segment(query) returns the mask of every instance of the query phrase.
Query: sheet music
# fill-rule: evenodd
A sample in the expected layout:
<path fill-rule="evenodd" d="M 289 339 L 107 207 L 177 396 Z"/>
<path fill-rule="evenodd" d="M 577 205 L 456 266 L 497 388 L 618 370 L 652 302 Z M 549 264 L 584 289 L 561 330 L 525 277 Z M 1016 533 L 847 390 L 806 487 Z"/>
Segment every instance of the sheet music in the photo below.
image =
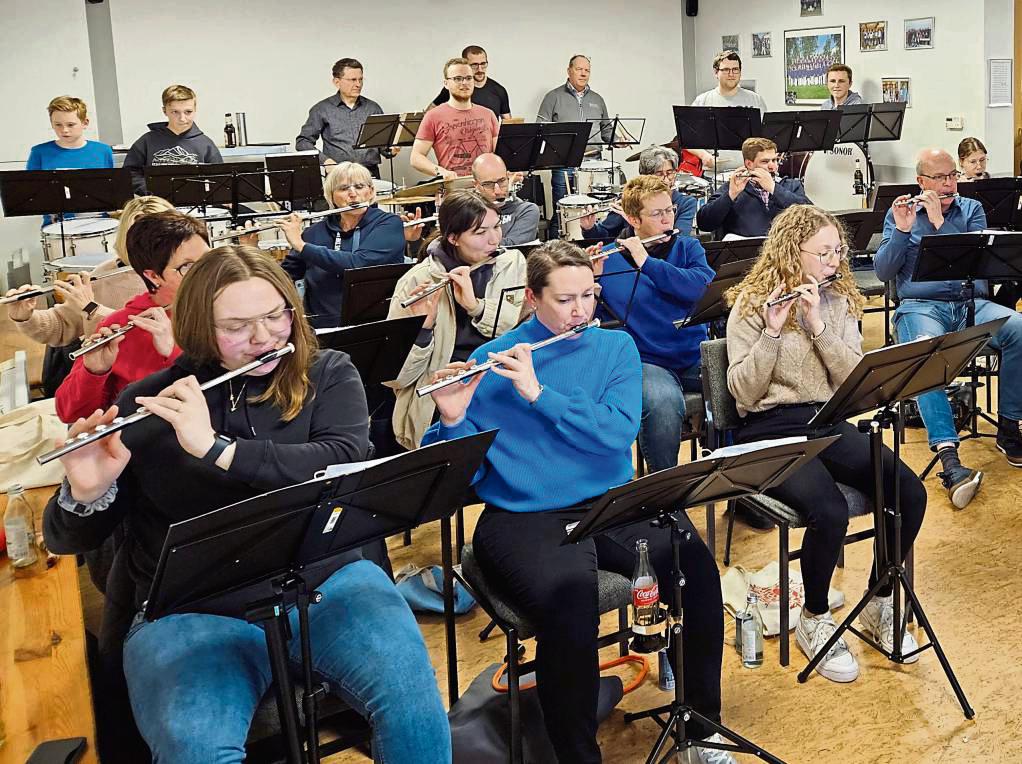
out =
<path fill-rule="evenodd" d="M 718 448 L 701 459 L 710 459 L 731 457 L 769 448 L 807 441 L 809 439 L 805 436 L 794 436 L 783 438 L 762 440 L 744 444 L 739 444 Z"/>
<path fill-rule="evenodd" d="M 315 473 L 313 480 L 324 480 L 351 474 L 365 470 L 396 458 L 402 454 L 397 454 L 391 456 L 365 461 L 331 465 Z"/>

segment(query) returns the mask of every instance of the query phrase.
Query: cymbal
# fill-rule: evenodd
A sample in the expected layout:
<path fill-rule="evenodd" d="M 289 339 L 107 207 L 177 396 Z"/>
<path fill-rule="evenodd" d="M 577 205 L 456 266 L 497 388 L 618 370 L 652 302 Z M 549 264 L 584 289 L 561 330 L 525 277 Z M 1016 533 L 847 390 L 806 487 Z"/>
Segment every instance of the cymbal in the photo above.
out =
<path fill-rule="evenodd" d="M 399 199 L 396 195 L 393 197 L 380 198 L 376 200 L 376 204 L 383 206 L 397 206 L 423 204 L 431 203 L 435 201 L 434 196 L 410 196 Z"/>
<path fill-rule="evenodd" d="M 629 162 L 634 161 L 638 161 L 642 152 L 655 146 L 654 144 L 627 157 L 624 161 Z M 672 149 L 676 151 L 678 150 L 678 142 L 676 137 L 675 139 L 668 143 L 660 144 L 661 147 Z"/>
<path fill-rule="evenodd" d="M 448 191 L 458 189 L 472 187 L 474 180 L 470 177 L 461 177 L 447 180 L 438 180 L 418 185 L 410 186 L 395 193 L 393 198 L 401 198 L 409 196 L 415 196 L 432 195 L 442 190 Z"/>

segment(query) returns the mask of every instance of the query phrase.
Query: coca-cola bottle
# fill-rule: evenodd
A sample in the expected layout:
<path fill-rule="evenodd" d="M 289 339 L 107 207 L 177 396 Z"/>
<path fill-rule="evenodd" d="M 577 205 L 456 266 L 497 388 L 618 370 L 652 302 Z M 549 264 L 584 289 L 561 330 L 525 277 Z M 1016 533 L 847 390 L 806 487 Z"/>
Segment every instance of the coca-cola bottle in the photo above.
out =
<path fill-rule="evenodd" d="M 648 558 L 648 540 L 640 539 L 635 543 L 638 558 L 632 581 L 632 628 L 635 635 L 632 642 L 632 649 L 637 652 L 655 652 L 660 645 L 655 627 L 660 621 L 658 581 Z"/>

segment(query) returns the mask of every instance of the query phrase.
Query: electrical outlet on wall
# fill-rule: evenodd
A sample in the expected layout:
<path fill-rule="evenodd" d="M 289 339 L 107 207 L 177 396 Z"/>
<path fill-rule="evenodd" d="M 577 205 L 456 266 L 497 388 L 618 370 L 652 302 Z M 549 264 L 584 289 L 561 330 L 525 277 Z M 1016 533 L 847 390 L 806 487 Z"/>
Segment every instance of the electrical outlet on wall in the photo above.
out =
<path fill-rule="evenodd" d="M 945 119 L 945 129 L 949 131 L 960 131 L 964 129 L 963 118 L 962 116 L 947 116 Z"/>

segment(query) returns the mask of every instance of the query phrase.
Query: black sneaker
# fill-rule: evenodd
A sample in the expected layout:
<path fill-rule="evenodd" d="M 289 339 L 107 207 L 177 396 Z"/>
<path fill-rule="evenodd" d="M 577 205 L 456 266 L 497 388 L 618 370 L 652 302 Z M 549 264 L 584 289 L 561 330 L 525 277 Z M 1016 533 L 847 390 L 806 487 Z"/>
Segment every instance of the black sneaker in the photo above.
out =
<path fill-rule="evenodd" d="M 964 509 L 970 502 L 978 491 L 983 478 L 983 473 L 963 466 L 957 466 L 943 472 L 937 473 L 947 491 L 949 499 L 955 508 Z"/>
<path fill-rule="evenodd" d="M 1006 457 L 1009 464 L 1015 467 L 1022 467 L 1022 423 L 1017 420 L 1013 420 L 1003 416 L 998 417 L 998 430 L 996 440 L 996 446 Z"/>

